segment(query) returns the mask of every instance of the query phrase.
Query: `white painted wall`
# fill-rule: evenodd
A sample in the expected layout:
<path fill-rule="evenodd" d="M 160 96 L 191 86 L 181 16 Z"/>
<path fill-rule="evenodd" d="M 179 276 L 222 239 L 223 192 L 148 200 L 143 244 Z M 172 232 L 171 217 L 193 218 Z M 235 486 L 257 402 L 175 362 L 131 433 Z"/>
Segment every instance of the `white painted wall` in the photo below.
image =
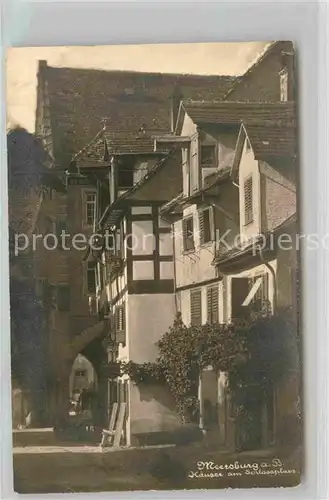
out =
<path fill-rule="evenodd" d="M 134 261 L 133 264 L 133 280 L 153 280 L 154 278 L 154 261 Z"/>
<path fill-rule="evenodd" d="M 133 255 L 149 255 L 153 253 L 155 247 L 154 230 L 152 221 L 132 221 L 132 251 Z"/>
<path fill-rule="evenodd" d="M 173 323 L 175 315 L 175 305 L 174 294 L 138 294 L 129 296 L 128 303 L 129 304 L 128 327 L 129 334 L 128 338 L 130 359 L 138 363 L 142 363 L 148 361 L 152 362 L 156 359 L 158 352 L 156 343 L 169 328 Z"/>
<path fill-rule="evenodd" d="M 151 215 L 152 213 L 152 207 L 148 206 L 142 207 L 144 206 L 133 206 L 132 205 L 131 210 L 132 215 Z"/>
<path fill-rule="evenodd" d="M 177 412 L 175 410 L 175 403 L 167 388 L 159 386 L 142 385 L 138 386 L 132 383 L 130 385 L 130 431 L 132 435 L 173 430 L 181 425 Z"/>
<path fill-rule="evenodd" d="M 194 284 L 216 278 L 216 270 L 212 263 L 214 258 L 215 246 L 213 242 L 200 246 L 199 229 L 199 220 L 197 210 L 195 204 L 184 211 L 184 217 L 191 215 L 193 216 L 194 224 L 195 246 L 195 251 L 184 252 L 183 241 L 183 225 L 182 220 L 178 221 L 174 224 L 175 236 L 174 234 L 175 255 L 176 277 L 176 286 L 177 288 L 192 284 Z"/>
<path fill-rule="evenodd" d="M 127 344 L 126 348 L 119 348 L 120 359 L 126 361 L 131 360 L 137 363 L 150 362 L 155 361 L 158 355 L 157 343 L 173 323 L 175 315 L 175 303 L 174 294 L 147 294 L 143 295 L 129 295 L 127 302 Z M 155 432 L 172 429 L 178 426 L 179 422 L 172 398 L 166 388 L 145 386 L 139 387 L 130 382 L 128 432 L 130 441 L 132 434 Z"/>
<path fill-rule="evenodd" d="M 171 233 L 160 233 L 159 238 L 159 250 L 160 256 L 172 256 L 173 254 L 173 238 Z"/>

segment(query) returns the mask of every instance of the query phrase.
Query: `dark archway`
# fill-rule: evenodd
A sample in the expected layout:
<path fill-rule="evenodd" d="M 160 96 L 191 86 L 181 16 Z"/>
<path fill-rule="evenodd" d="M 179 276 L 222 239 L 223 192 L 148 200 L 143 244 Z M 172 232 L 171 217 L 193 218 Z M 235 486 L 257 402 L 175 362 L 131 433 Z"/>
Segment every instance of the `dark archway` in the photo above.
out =
<path fill-rule="evenodd" d="M 87 358 L 93 366 L 95 370 L 97 377 L 97 406 L 96 425 L 102 426 L 106 422 L 107 414 L 107 380 L 104 376 L 102 371 L 102 367 L 107 361 L 107 353 L 103 345 L 104 339 L 98 337 L 88 344 L 80 353 Z"/>

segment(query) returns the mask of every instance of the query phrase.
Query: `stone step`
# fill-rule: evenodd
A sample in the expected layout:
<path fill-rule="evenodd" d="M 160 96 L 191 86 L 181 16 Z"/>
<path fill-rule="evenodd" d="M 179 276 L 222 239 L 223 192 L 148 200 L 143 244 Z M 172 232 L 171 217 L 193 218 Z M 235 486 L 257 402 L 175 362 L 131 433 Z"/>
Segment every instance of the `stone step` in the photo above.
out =
<path fill-rule="evenodd" d="M 56 441 L 54 433 L 53 428 L 43 428 L 39 429 L 35 428 L 31 429 L 13 430 L 13 447 L 36 446 L 48 446 L 55 445 Z"/>

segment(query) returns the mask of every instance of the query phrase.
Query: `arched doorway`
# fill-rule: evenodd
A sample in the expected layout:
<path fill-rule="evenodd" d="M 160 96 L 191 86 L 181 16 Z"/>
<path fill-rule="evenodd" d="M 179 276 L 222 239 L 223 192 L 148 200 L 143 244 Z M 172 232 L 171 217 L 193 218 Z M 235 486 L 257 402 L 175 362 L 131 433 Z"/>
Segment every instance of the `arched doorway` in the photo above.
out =
<path fill-rule="evenodd" d="M 83 390 L 90 390 L 97 391 L 97 375 L 95 370 L 91 362 L 83 355 L 79 353 L 73 362 L 69 380 L 69 397 L 73 402 Z"/>
<path fill-rule="evenodd" d="M 94 425 L 102 427 L 106 420 L 107 397 L 106 382 L 104 379 L 101 367 L 106 362 L 107 356 L 106 352 L 102 344 L 102 339 L 94 339 L 79 353 L 76 356 L 72 362 L 68 380 L 68 394 L 70 402 L 68 406 L 68 415 L 73 415 L 78 411 L 87 410 L 91 412 Z"/>

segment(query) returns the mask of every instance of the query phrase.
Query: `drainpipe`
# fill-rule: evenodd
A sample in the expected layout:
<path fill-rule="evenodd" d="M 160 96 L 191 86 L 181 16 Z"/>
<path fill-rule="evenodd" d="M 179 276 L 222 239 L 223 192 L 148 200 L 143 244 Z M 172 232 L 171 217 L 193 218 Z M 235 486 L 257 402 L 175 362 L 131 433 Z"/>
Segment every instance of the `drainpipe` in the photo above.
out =
<path fill-rule="evenodd" d="M 206 431 L 204 427 L 204 405 L 203 388 L 203 384 L 202 371 L 200 368 L 199 379 L 198 395 L 199 403 L 199 427 L 203 435 L 204 434 L 205 436 L 206 432 Z"/>
<path fill-rule="evenodd" d="M 176 261 L 175 242 L 175 230 L 174 223 L 172 223 L 171 226 L 172 231 L 173 251 L 173 261 L 174 281 L 174 294 L 175 306 L 175 310 L 176 314 L 182 311 L 178 311 L 178 304 L 176 288 Z"/>
<path fill-rule="evenodd" d="M 274 315 L 277 309 L 277 281 L 276 274 L 274 269 L 265 259 L 262 252 L 262 249 L 260 249 L 260 257 L 265 266 L 268 268 L 272 276 L 273 280 L 273 286 L 274 290 L 273 299 L 273 305 L 272 310 L 273 308 L 273 313 Z M 276 421 L 276 408 L 277 392 L 275 386 L 273 389 L 273 394 L 274 416 L 273 414 L 274 422 L 274 430 L 273 428 L 274 441 L 275 443 L 276 429 L 277 426 Z"/>

